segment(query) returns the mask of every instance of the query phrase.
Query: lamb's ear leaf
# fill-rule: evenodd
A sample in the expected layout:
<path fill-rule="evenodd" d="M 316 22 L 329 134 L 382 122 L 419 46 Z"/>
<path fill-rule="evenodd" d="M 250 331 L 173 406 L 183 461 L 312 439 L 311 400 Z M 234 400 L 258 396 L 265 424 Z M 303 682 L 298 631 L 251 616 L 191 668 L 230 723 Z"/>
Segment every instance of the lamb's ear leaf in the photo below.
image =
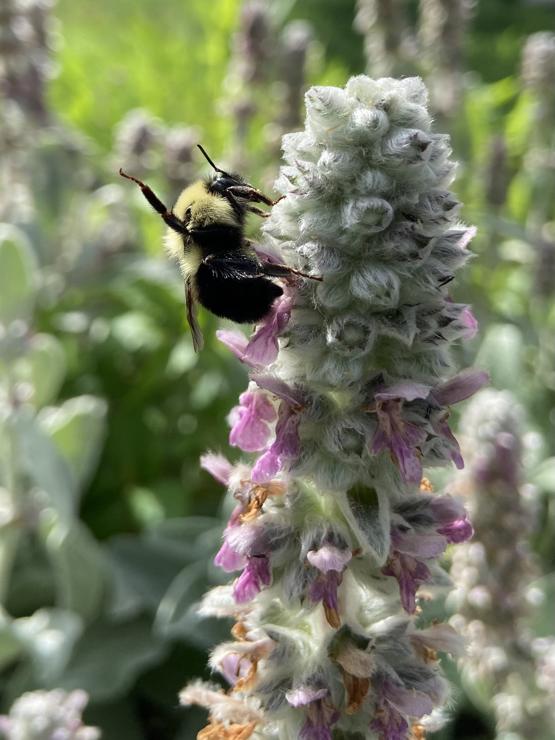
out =
<path fill-rule="evenodd" d="M 339 505 L 344 516 L 355 535 L 363 552 L 371 552 L 378 564 L 382 564 L 386 561 L 390 545 L 390 507 L 388 499 L 381 497 L 376 489 L 368 486 L 360 485 L 355 485 L 348 490 L 346 494 L 338 498 Z"/>

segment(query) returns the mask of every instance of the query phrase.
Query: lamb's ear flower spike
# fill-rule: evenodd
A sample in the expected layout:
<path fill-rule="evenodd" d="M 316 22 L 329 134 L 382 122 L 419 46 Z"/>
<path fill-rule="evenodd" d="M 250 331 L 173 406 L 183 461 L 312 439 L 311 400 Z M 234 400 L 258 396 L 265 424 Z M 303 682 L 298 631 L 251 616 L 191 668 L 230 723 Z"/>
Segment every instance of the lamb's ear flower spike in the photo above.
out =
<path fill-rule="evenodd" d="M 523 462 L 538 442 L 536 434 L 525 432 L 524 410 L 510 391 L 482 390 L 470 403 L 461 419 L 462 447 L 468 459 L 468 466 L 452 483 L 452 489 L 465 491 L 476 529 L 474 541 L 455 549 L 452 560 L 451 575 L 455 587 L 448 598 L 455 612 L 451 622 L 466 637 L 467 649 L 460 659 L 463 682 L 471 686 L 479 684 L 486 692 L 496 720 L 496 737 L 533 738 L 555 738 L 555 716 L 553 712 L 553 680 L 546 682 L 545 666 L 555 643 L 549 640 L 534 640 L 526 626 L 533 616 L 532 584 L 537 583 L 539 572 L 528 539 L 534 530 L 536 500 L 534 486 L 525 482 Z"/>
<path fill-rule="evenodd" d="M 49 691 L 39 690 L 22 694 L 13 704 L 8 715 L 0 715 L 0 735 L 8 740 L 99 740 L 101 733 L 98 728 L 85 725 L 81 716 L 88 702 L 87 692 L 79 689 L 68 692 L 58 689 Z"/>
<path fill-rule="evenodd" d="M 201 604 L 201 615 L 235 616 L 234 639 L 214 650 L 210 665 L 232 684 L 227 694 L 198 685 L 185 690 L 183 700 L 208 707 L 211 722 L 199 737 L 331 740 L 332 736 L 404 740 L 434 725 L 449 692 L 438 662 L 438 652 L 461 652 L 455 632 L 446 625 L 414 626 L 421 591 L 449 583 L 437 561 L 448 546 L 469 539 L 473 531 L 462 505 L 451 496 L 434 493 L 422 474 L 427 466 L 463 464 L 448 419 L 451 405 L 464 401 L 487 381 L 484 373 L 469 371 L 454 375 L 449 345 L 470 338 L 478 328 L 469 306 L 452 301 L 448 291 L 455 273 L 469 257 L 468 244 L 475 231 L 457 221 L 458 202 L 446 188 L 453 176 L 448 137 L 432 133 L 425 88 L 418 78 L 373 80 L 361 75 L 350 80 L 345 89 L 317 86 L 306 94 L 306 130 L 283 137 L 284 163 L 275 187 L 284 196 L 267 219 L 261 248 L 302 271 L 323 276 L 323 282 L 296 280 L 249 341 L 237 333 L 220 332 L 219 336 L 250 369 L 251 383 L 230 416 L 230 442 L 253 454 L 252 466 L 231 466 L 214 454 L 203 457 L 203 466 L 227 486 L 236 503 L 215 563 L 235 576 L 232 584 L 209 591 Z"/>

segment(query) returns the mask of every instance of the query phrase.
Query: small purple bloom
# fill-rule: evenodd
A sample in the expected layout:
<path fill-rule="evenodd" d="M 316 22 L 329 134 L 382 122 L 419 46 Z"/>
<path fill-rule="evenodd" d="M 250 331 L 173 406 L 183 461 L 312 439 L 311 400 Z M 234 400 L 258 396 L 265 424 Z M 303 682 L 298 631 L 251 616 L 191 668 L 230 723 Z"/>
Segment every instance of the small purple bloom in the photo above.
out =
<path fill-rule="evenodd" d="M 436 403 L 441 406 L 449 406 L 460 402 L 469 398 L 489 382 L 489 374 L 483 371 L 473 370 L 468 370 L 458 374 L 450 380 L 433 390 L 431 396 Z"/>
<path fill-rule="evenodd" d="M 470 522 L 467 518 L 462 518 L 453 522 L 438 529 L 438 533 L 446 537 L 447 541 L 452 544 L 458 544 L 468 540 L 473 536 L 473 528 Z"/>
<path fill-rule="evenodd" d="M 235 583 L 233 589 L 233 594 L 237 603 L 243 603 L 251 600 L 259 593 L 263 586 L 269 585 L 271 581 L 271 576 L 269 560 L 267 556 L 263 555 L 258 555 L 247 558 L 246 567 Z"/>
<path fill-rule="evenodd" d="M 422 466 L 417 448 L 426 440 L 426 432 L 416 425 L 403 419 L 401 412 L 403 403 L 402 399 L 396 399 L 380 401 L 377 394 L 376 410 L 378 418 L 378 428 L 374 436 L 371 449 L 374 454 L 388 448 L 397 461 L 401 472 L 407 483 L 419 483 L 422 477 Z"/>
<path fill-rule="evenodd" d="M 308 686 L 302 686 L 286 693 L 286 698 L 289 704 L 294 707 L 306 707 L 306 720 L 299 734 L 299 740 L 332 740 L 332 726 L 338 721 L 340 714 L 326 700 L 329 693 L 327 688 L 316 689 Z"/>
<path fill-rule="evenodd" d="M 405 688 L 402 684 L 395 682 L 379 673 L 374 682 L 374 687 L 379 696 L 375 717 L 370 726 L 379 736 L 381 740 L 408 740 L 409 734 L 409 726 L 408 717 L 419 719 L 433 710 L 433 703 L 428 695 L 417 690 Z"/>
<path fill-rule="evenodd" d="M 226 572 L 232 572 L 243 569 L 246 563 L 246 558 L 241 554 L 236 552 L 225 539 L 214 559 L 214 564 Z"/>
<path fill-rule="evenodd" d="M 442 412 L 431 417 L 431 425 L 437 436 L 445 440 L 449 449 L 449 455 L 456 468 L 460 470 L 464 468 L 464 460 L 462 456 L 458 442 L 451 430 L 448 423 L 449 411 Z"/>
<path fill-rule="evenodd" d="M 385 389 L 378 391 L 375 395 L 376 401 L 400 400 L 409 402 L 414 400 L 427 398 L 431 390 L 431 386 L 411 381 L 401 381 Z"/>
<path fill-rule="evenodd" d="M 246 353 L 249 341 L 245 335 L 241 331 L 221 329 L 216 331 L 217 338 L 230 349 L 237 358 L 245 364 L 254 367 L 258 367 Z"/>
<path fill-rule="evenodd" d="M 431 575 L 429 568 L 424 563 L 409 555 L 403 554 L 397 551 L 393 551 L 386 566 L 382 570 L 383 574 L 395 577 L 399 585 L 401 600 L 403 607 L 407 613 L 412 614 L 416 609 L 416 593 L 421 584 L 426 582 L 430 579 Z"/>
<path fill-rule="evenodd" d="M 286 701 L 292 706 L 296 708 L 305 706 L 325 697 L 329 694 L 328 688 L 322 688 L 318 689 L 307 686 L 301 686 L 286 693 Z"/>
<path fill-rule="evenodd" d="M 387 702 L 383 702 L 378 707 L 375 713 L 375 717 L 370 724 L 370 728 L 379 736 L 380 740 L 408 740 L 409 736 L 409 726 L 407 720 L 391 705 Z"/>
<path fill-rule="evenodd" d="M 252 470 L 252 480 L 256 483 L 264 483 L 274 477 L 290 461 L 298 457 L 300 449 L 298 430 L 300 419 L 298 412 L 287 403 L 282 401 L 280 405 L 275 432 L 275 440 L 262 456 L 257 460 Z"/>
<path fill-rule="evenodd" d="M 245 556 L 238 552 L 229 542 L 229 537 L 234 531 L 240 527 L 240 517 L 243 511 L 243 506 L 240 505 L 235 508 L 225 529 L 223 535 L 223 542 L 219 550 L 214 559 L 214 564 L 218 567 L 222 568 L 225 572 L 232 572 L 243 569 L 247 562 Z"/>
<path fill-rule="evenodd" d="M 447 544 L 445 537 L 435 532 L 421 531 L 415 529 L 403 531 L 398 528 L 394 527 L 391 533 L 391 537 L 392 549 L 400 552 L 420 559 L 428 559 L 437 557 L 443 553 Z"/>
<path fill-rule="evenodd" d="M 341 574 L 335 571 L 331 571 L 326 574 L 320 574 L 312 584 L 309 589 L 309 597 L 312 602 L 316 603 L 321 601 L 326 608 L 334 612 L 338 612 L 338 600 L 337 591 L 342 579 Z"/>
<path fill-rule="evenodd" d="M 457 543 L 469 539 L 472 535 L 473 531 L 465 510 L 462 504 L 450 496 L 428 497 L 427 506 L 436 523 L 423 526 L 414 525 L 408 529 L 406 525 L 394 524 L 391 531 L 391 550 L 389 560 L 381 572 L 396 578 L 398 582 L 403 606 L 408 613 L 414 613 L 416 606 L 416 593 L 420 585 L 430 579 L 431 573 L 424 561 L 439 557 L 444 551 L 449 543 Z M 410 524 L 410 515 L 407 514 L 405 521 Z"/>
<path fill-rule="evenodd" d="M 465 331 L 462 338 L 469 340 L 473 338 L 477 334 L 479 327 L 478 322 L 469 306 L 466 306 L 463 310 L 460 318 L 462 323 L 465 328 Z"/>
<path fill-rule="evenodd" d="M 230 419 L 232 426 L 229 437 L 229 441 L 231 445 L 240 447 L 244 452 L 262 451 L 266 446 L 271 433 L 270 424 L 276 419 L 276 411 L 266 393 L 256 390 L 243 392 L 239 399 L 241 404 L 234 408 L 230 414 Z"/>
<path fill-rule="evenodd" d="M 443 623 L 441 624 L 433 624 L 425 629 L 417 630 L 411 633 L 410 637 L 411 643 L 422 650 L 422 648 L 445 652 L 455 657 L 459 657 L 464 654 L 465 646 L 465 640 L 448 624 Z"/>
<path fill-rule="evenodd" d="M 307 558 L 311 565 L 319 570 L 323 573 L 327 573 L 331 571 L 342 573 L 345 567 L 352 558 L 352 553 L 347 549 L 341 549 L 329 544 L 326 544 L 316 550 L 310 550 L 307 554 Z"/>
<path fill-rule="evenodd" d="M 218 667 L 219 671 L 228 682 L 232 686 L 241 678 L 248 674 L 249 670 L 251 667 L 251 663 L 248 657 L 234 653 L 228 653 L 221 661 Z"/>
<path fill-rule="evenodd" d="M 381 683 L 381 692 L 384 699 L 405 715 L 418 719 L 433 712 L 433 703 L 428 694 L 414 689 L 407 688 L 400 683 L 396 683 L 385 677 Z"/>
<path fill-rule="evenodd" d="M 266 367 L 272 364 L 276 359 L 279 349 L 278 339 L 286 327 L 290 318 L 292 303 L 292 298 L 285 293 L 276 300 L 268 314 L 252 336 L 245 349 L 244 354 L 248 364 Z"/>
<path fill-rule="evenodd" d="M 216 480 L 224 485 L 228 485 L 233 467 L 232 465 L 223 455 L 209 452 L 200 457 L 200 463 L 201 467 L 212 475 Z"/>
<path fill-rule="evenodd" d="M 466 227 L 462 233 L 461 237 L 458 242 L 458 245 L 461 250 L 465 250 L 469 244 L 472 239 L 476 236 L 477 230 L 476 226 Z"/>
<path fill-rule="evenodd" d="M 262 389 L 270 392 L 293 407 L 302 407 L 305 402 L 305 397 L 303 393 L 297 389 L 292 387 L 277 377 L 272 375 L 261 375 L 257 374 L 252 376 L 252 380 Z"/>

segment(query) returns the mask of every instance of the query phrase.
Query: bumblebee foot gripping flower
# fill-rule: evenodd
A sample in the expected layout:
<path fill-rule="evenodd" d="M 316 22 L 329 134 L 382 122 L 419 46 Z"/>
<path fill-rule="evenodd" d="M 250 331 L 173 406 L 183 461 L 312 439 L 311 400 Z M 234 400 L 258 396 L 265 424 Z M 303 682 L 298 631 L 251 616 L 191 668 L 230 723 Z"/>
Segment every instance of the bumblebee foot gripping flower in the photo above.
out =
<path fill-rule="evenodd" d="M 202 465 L 227 486 L 236 503 L 215 563 L 237 576 L 232 584 L 211 590 L 203 599 L 201 613 L 234 617 L 233 640 L 214 649 L 210 665 L 231 685 L 227 692 L 211 684 L 196 683 L 182 691 L 182 703 L 207 706 L 211 721 L 198 738 L 269 738 L 315 740 L 370 738 L 406 740 L 433 726 L 449 692 L 438 662 L 438 652 L 456 653 L 460 646 L 456 633 L 447 624 L 415 627 L 419 598 L 449 581 L 437 562 L 449 544 L 466 540 L 473 533 L 462 505 L 452 497 L 433 493 L 422 472 L 428 466 L 463 464 L 458 445 L 449 427 L 449 407 L 471 396 L 486 381 L 483 373 L 468 371 L 454 376 L 449 346 L 476 333 L 476 322 L 468 306 L 452 301 L 448 292 L 456 270 L 466 262 L 472 231 L 457 221 L 458 203 L 447 188 L 453 176 L 448 137 L 432 133 L 425 88 L 418 78 L 372 80 L 364 76 L 352 78 L 344 89 L 321 87 L 308 91 L 306 129 L 283 137 L 284 161 L 276 187 L 284 196 L 268 218 L 262 249 L 277 251 L 295 268 L 323 276 L 323 282 L 301 281 L 289 285 L 273 312 L 248 342 L 239 332 L 220 332 L 220 338 L 250 368 L 250 385 L 230 415 L 230 443 L 256 455 L 251 465 L 232 466 L 219 455 L 206 454 Z"/>

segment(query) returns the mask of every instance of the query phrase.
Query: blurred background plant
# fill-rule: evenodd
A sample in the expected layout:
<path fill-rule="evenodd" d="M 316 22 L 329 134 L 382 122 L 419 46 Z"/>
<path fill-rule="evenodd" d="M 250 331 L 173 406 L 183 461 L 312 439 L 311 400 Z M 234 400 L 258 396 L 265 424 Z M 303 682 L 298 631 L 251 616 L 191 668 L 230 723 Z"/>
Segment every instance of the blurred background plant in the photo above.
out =
<path fill-rule="evenodd" d="M 519 542 L 533 565 L 521 575 L 533 602 L 517 603 L 518 621 L 539 687 L 553 702 L 555 679 L 554 611 L 555 607 L 555 137 L 555 3 L 524 0 L 397 0 L 222 0 L 155 3 L 151 0 L 0 0 L 0 444 L 0 711 L 6 715 L 23 692 L 56 689 L 89 693 L 84 725 L 101 727 L 104 739 L 188 740 L 204 722 L 200 712 L 178 709 L 176 695 L 189 677 L 203 675 L 207 648 L 226 636 L 225 624 L 197 620 L 192 605 L 218 576 L 210 561 L 218 546 L 222 523 L 219 487 L 199 468 L 198 457 L 208 449 L 226 449 L 225 417 L 245 382 L 243 371 L 214 338 L 216 320 L 201 313 L 207 347 L 195 356 L 184 320 L 182 283 L 161 255 L 162 224 L 116 173 L 120 165 L 147 181 L 168 201 L 207 168 L 194 148 L 200 141 L 218 163 L 236 167 L 268 189 L 278 169 L 280 134 L 302 126 L 302 92 L 308 84 L 344 85 L 349 74 L 423 74 L 435 100 L 449 101 L 435 110 L 439 128 L 449 130 L 460 169 L 456 187 L 465 207 L 463 219 L 480 227 L 473 247 L 478 254 L 458 291 L 473 302 L 482 327 L 480 347 L 466 344 L 461 364 L 488 368 L 494 388 L 512 393 L 507 414 L 501 430 L 519 445 L 524 437 L 535 445 L 519 475 L 518 491 L 534 491 L 517 509 Z M 438 738 L 508 737 L 497 730 L 491 683 L 464 669 L 462 683 L 451 665 L 459 696 L 451 722 Z M 497 502 L 468 474 L 463 493 L 483 507 L 478 521 L 490 522 Z M 473 445 L 494 445 L 495 424 L 475 419 L 464 427 Z"/>

